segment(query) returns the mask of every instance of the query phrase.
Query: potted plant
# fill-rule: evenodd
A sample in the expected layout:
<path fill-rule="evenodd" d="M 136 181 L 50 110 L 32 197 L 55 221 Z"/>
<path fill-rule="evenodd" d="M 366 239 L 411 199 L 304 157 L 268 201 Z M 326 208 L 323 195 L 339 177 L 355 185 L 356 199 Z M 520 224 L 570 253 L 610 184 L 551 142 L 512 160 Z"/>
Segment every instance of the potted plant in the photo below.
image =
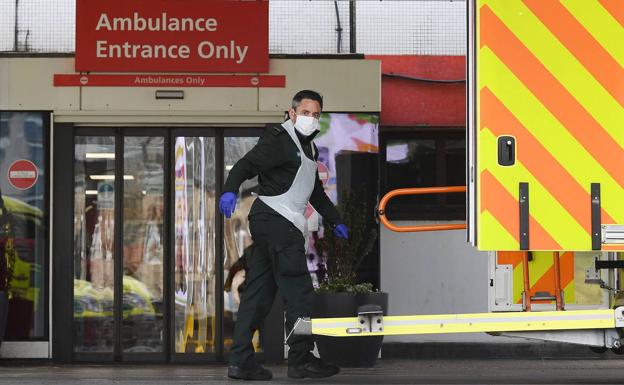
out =
<path fill-rule="evenodd" d="M 11 281 L 13 277 L 13 269 L 15 262 L 16 254 L 10 214 L 5 206 L 1 194 L 0 196 L 0 345 L 3 340 L 7 324 L 9 301 L 9 294 Z"/>
<path fill-rule="evenodd" d="M 366 282 L 358 282 L 357 272 L 364 258 L 372 252 L 377 240 L 378 233 L 376 224 L 367 218 L 366 201 L 356 192 L 344 192 L 337 208 L 343 221 L 349 228 L 349 239 L 345 240 L 335 237 L 332 231 L 325 231 L 323 237 L 314 239 L 316 250 L 325 263 L 325 268 L 318 273 L 319 286 L 316 291 L 316 318 L 356 317 L 358 308 L 363 305 L 374 304 L 382 307 L 384 314 L 387 314 L 388 294 L 373 290 L 373 284 Z M 343 367 L 371 367 L 376 363 L 384 336 L 352 337 L 354 338 L 315 336 L 319 353 L 323 359 Z M 331 228 L 325 222 L 325 229 Z"/>

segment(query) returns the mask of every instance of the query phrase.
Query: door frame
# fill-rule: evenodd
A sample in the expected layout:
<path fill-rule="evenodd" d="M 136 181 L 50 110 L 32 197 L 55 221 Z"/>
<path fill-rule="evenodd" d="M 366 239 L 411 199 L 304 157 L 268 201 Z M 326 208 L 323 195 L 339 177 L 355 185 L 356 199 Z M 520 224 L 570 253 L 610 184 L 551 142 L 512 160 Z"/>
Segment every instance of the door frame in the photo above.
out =
<path fill-rule="evenodd" d="M 71 327 L 67 328 L 69 335 L 65 332 L 64 347 L 63 362 L 80 362 L 117 363 L 148 362 L 163 363 L 167 361 L 169 342 L 165 334 L 162 352 L 152 353 L 123 353 L 122 343 L 123 315 L 122 309 L 123 295 L 123 213 L 124 185 L 123 178 L 115 178 L 115 201 L 114 248 L 115 252 L 114 265 L 114 316 L 113 353 L 78 353 L 74 352 L 75 325 L 72 311 L 67 318 Z M 124 138 L 140 136 L 163 137 L 163 173 L 165 181 L 170 169 L 169 153 L 167 149 L 170 144 L 169 130 L 165 128 L 151 127 L 75 127 L 71 126 L 71 146 L 65 146 L 66 140 L 58 144 L 65 159 L 71 159 L 71 165 L 64 170 L 69 177 L 64 186 L 57 187 L 66 191 L 61 196 L 68 196 L 69 215 L 72 219 L 72 224 L 69 233 L 71 241 L 64 255 L 69 255 L 69 266 L 70 276 L 74 277 L 74 257 L 73 232 L 74 198 L 73 191 L 75 179 L 74 169 L 75 159 L 75 138 L 79 136 L 110 136 L 115 138 L 115 175 L 124 175 Z M 165 182 L 163 196 L 163 222 L 164 232 L 168 231 L 167 226 L 169 222 L 170 207 L 168 207 L 170 190 L 169 184 Z M 61 302 L 70 302 L 61 307 L 73 309 L 74 293 L 72 284 L 65 298 L 54 297 L 55 304 Z M 163 317 L 163 327 L 165 331 L 169 327 L 166 315 L 169 310 L 169 296 L 165 295 L 165 307 Z M 163 243 L 163 262 L 165 265 L 170 257 L 168 239 L 164 238 Z M 164 269 L 163 274 L 163 290 L 167 293 L 168 289 L 166 276 L 170 273 Z M 54 285 L 57 285 L 60 277 L 56 277 Z M 59 329 L 58 325 L 53 325 L 54 329 Z M 67 279 L 66 272 L 63 278 Z M 60 259 L 56 257 L 55 262 Z"/>
<path fill-rule="evenodd" d="M 208 353 L 177 353 L 174 346 L 175 336 L 175 312 L 174 295 L 170 289 L 168 297 L 170 304 L 168 318 L 170 327 L 167 331 L 170 351 L 168 358 L 172 363 L 210 363 L 219 362 L 222 346 L 221 334 L 222 316 L 215 317 L 215 351 Z M 170 130 L 170 142 L 169 149 L 170 169 L 169 173 L 170 179 L 169 184 L 175 183 L 173 177 L 175 157 L 175 142 L 177 137 L 208 137 L 215 138 L 215 187 L 215 195 L 216 197 L 222 185 L 222 179 L 216 171 L 223 162 L 218 154 L 222 154 L 222 141 L 218 140 L 217 128 L 211 127 L 207 128 L 174 128 Z M 169 232 L 167 236 L 170 247 L 169 253 L 170 257 L 167 266 L 169 274 L 166 282 L 170 288 L 175 288 L 175 258 L 174 254 L 175 236 L 175 216 L 173 212 L 175 208 L 175 195 L 173 192 L 168 196 L 170 211 L 168 224 Z M 222 287 L 220 283 L 223 273 L 222 269 L 215 269 L 216 276 L 215 297 L 215 315 L 221 314 L 223 300 L 222 296 L 216 295 Z M 221 253 L 218 240 L 221 236 L 222 227 L 215 217 L 215 258 L 219 258 Z M 218 205 L 215 199 L 215 211 Z"/>
<path fill-rule="evenodd" d="M 116 146 L 116 158 L 121 160 L 115 163 L 116 175 L 125 175 L 124 163 L 125 137 L 163 137 L 163 235 L 167 234 L 172 208 L 169 204 L 171 192 L 171 186 L 167 179 L 172 173 L 170 153 L 168 149 L 171 145 L 169 129 L 157 127 L 139 128 L 135 127 L 120 127 L 116 137 L 122 140 Z M 122 329 L 123 315 L 122 311 L 123 279 L 117 279 L 115 287 L 116 304 L 115 311 L 115 352 L 115 362 L 143 362 L 166 363 L 171 342 L 168 338 L 168 333 L 164 333 L 162 352 L 154 353 L 122 353 Z M 123 226 L 118 226 L 117 223 L 124 223 L 124 208 L 122 203 L 124 199 L 124 178 L 115 178 L 115 191 L 121 192 L 115 195 L 115 218 L 120 218 L 115 220 L 115 239 L 121 240 L 116 243 L 116 255 L 123 257 L 123 241 L 124 237 Z M 168 266 L 169 260 L 172 259 L 171 248 L 168 237 L 163 236 L 163 292 L 164 308 L 162 318 L 164 332 L 171 327 L 167 316 L 170 312 L 171 306 L 171 298 L 168 294 L 172 288 L 168 286 L 168 275 L 173 275 L 164 267 Z M 115 268 L 115 277 L 123 278 L 123 265 L 118 258 Z"/>
<path fill-rule="evenodd" d="M 220 268 L 216 269 L 215 296 L 215 315 L 219 315 L 215 318 L 215 351 L 211 353 L 176 353 L 171 345 L 171 352 L 169 356 L 172 363 L 227 362 L 227 354 L 224 350 L 223 320 L 224 308 L 223 288 L 225 279 L 223 266 L 224 260 L 224 245 L 222 241 L 224 236 L 223 215 L 218 214 L 215 220 L 215 262 Z M 183 128 L 173 128 L 170 132 L 171 138 L 170 143 L 170 159 L 172 163 L 175 159 L 174 144 L 177 137 L 215 137 L 215 198 L 223 193 L 225 163 L 224 158 L 225 149 L 224 142 L 225 137 L 259 137 L 265 129 L 261 127 L 237 128 L 222 128 L 217 127 L 201 128 Z M 175 219 L 172 211 L 169 222 L 169 243 L 172 248 L 175 243 L 174 223 Z M 168 332 L 171 343 L 175 340 L 175 329 L 171 326 Z M 170 325 L 175 325 L 175 312 L 171 311 L 169 315 Z M 172 258 L 168 267 L 170 272 L 175 271 L 175 258 Z M 169 282 L 170 288 L 175 286 L 175 275 L 170 273 Z M 175 197 L 173 193 L 169 196 L 171 209 L 175 208 Z M 219 213 L 219 204 L 216 198 L 214 204 L 215 213 Z"/>
<path fill-rule="evenodd" d="M 166 363 L 209 363 L 224 362 L 228 357 L 223 348 L 223 321 L 224 299 L 219 293 L 223 292 L 224 278 L 223 264 L 224 256 L 223 233 L 223 221 L 220 215 L 215 220 L 215 255 L 220 268 L 216 269 L 215 306 L 215 351 L 211 353 L 175 353 L 174 342 L 175 335 L 174 288 L 175 284 L 174 229 L 174 195 L 172 189 L 175 157 L 174 150 L 175 138 L 181 136 L 202 136 L 215 138 L 215 179 L 216 185 L 215 196 L 221 196 L 224 180 L 224 137 L 259 137 L 267 126 L 245 127 L 196 127 L 76 126 L 72 123 L 55 123 L 53 134 L 53 160 L 52 165 L 54 185 L 50 186 L 54 197 L 62 197 L 53 200 L 52 232 L 53 236 L 53 263 L 52 270 L 53 280 L 52 301 L 54 305 L 52 329 L 52 360 L 56 363 L 139 363 L 143 362 Z M 115 175 L 123 175 L 123 138 L 130 136 L 163 136 L 164 142 L 163 241 L 163 256 L 164 324 L 163 352 L 154 353 L 123 353 L 121 345 L 123 285 L 122 279 L 123 265 L 118 258 L 123 258 L 123 178 L 115 178 L 115 258 L 114 263 L 115 279 L 115 306 L 114 348 L 112 353 L 74 353 L 75 330 L 73 312 L 74 289 L 73 285 L 74 267 L 73 223 L 74 217 L 74 172 L 75 136 L 114 136 L 116 157 Z M 283 339 L 272 333 L 263 340 Z M 279 319 L 281 313 L 273 312 L 272 322 Z M 215 200 L 215 209 L 218 214 L 218 200 Z"/>

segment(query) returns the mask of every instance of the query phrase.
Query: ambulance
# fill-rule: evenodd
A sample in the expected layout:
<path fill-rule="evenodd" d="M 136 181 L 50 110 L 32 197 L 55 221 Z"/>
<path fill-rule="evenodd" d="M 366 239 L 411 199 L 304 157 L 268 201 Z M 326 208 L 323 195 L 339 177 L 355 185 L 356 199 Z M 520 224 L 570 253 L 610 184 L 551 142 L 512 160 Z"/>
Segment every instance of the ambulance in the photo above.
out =
<path fill-rule="evenodd" d="M 384 316 L 379 308 L 367 305 L 351 318 L 299 319 L 295 333 L 345 337 L 385 335 L 484 332 L 492 334 L 573 343 L 590 346 L 597 351 L 609 349 L 623 354 L 624 298 L 621 271 L 624 265 L 624 100 L 624 0 L 468 0 L 468 25 L 467 88 L 467 153 L 466 186 L 411 188 L 391 191 L 380 200 L 378 213 L 381 224 L 408 237 L 411 232 L 466 229 L 467 242 L 489 255 L 489 312 L 478 314 L 406 315 Z M 396 226 L 384 213 L 391 198 L 403 195 L 465 193 L 467 198 L 467 223 L 418 226 Z"/>

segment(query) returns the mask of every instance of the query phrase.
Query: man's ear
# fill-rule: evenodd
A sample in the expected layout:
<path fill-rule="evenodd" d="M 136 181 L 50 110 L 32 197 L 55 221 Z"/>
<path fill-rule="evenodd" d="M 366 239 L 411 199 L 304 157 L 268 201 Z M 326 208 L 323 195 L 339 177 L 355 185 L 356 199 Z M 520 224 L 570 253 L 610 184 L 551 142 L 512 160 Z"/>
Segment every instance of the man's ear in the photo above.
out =
<path fill-rule="evenodd" d="M 296 117 L 295 110 L 292 108 L 288 110 L 288 115 L 292 122 L 294 123 L 296 119 Z"/>

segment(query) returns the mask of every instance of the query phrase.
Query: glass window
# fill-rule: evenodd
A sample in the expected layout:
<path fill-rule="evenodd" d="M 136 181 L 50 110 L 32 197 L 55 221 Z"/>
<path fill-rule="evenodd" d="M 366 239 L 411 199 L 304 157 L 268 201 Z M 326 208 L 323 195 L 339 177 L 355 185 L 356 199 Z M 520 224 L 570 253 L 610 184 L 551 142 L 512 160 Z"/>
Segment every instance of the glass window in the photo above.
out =
<path fill-rule="evenodd" d="M 114 321 L 114 271 L 115 249 L 114 245 L 115 201 L 115 138 L 111 136 L 77 136 L 75 140 L 74 195 L 74 352 L 105 352 L 109 353 L 113 351 Z"/>
<path fill-rule="evenodd" d="M 174 176 L 174 221 L 175 241 L 174 245 L 175 265 L 175 326 L 175 353 L 195 353 L 214 352 L 216 347 L 215 315 L 215 290 L 216 286 L 215 253 L 215 192 L 216 188 L 215 173 L 215 137 L 177 137 L 175 141 Z"/>
<path fill-rule="evenodd" d="M 124 152 L 123 255 L 122 347 L 125 352 L 162 352 L 164 348 L 164 317 L 163 267 L 164 161 L 164 137 L 124 137 Z"/>
<path fill-rule="evenodd" d="M 376 204 L 378 195 L 378 165 L 379 161 L 378 130 L 379 117 L 375 114 L 361 113 L 323 113 L 320 120 L 320 131 L 314 141 L 319 151 L 318 164 L 318 172 L 326 193 L 334 204 L 340 204 L 344 193 L 356 193 L 365 204 L 365 211 L 370 213 L 368 226 L 375 227 L 373 209 Z M 308 268 L 316 285 L 326 277 L 326 264 L 316 251 L 315 240 L 323 237 L 323 218 L 309 205 L 305 215 L 308 219 L 308 228 L 311 232 L 309 240 L 308 255 Z M 362 269 L 369 261 L 373 265 L 378 262 L 378 254 L 376 250 L 363 257 Z M 361 274 L 360 277 L 377 285 L 376 272 L 369 275 Z"/>
<path fill-rule="evenodd" d="M 0 291 L 6 290 L 9 298 L 8 317 L 5 336 L 6 340 L 22 340 L 43 339 L 47 337 L 47 270 L 47 163 L 46 150 L 47 122 L 45 113 L 35 112 L 0 112 L 0 192 L 0 221 L 2 228 L 0 234 Z"/>
<path fill-rule="evenodd" d="M 383 193 L 396 189 L 403 188 L 446 186 L 465 186 L 465 141 L 463 131 L 442 131 L 427 132 L 387 133 L 383 135 L 384 159 L 382 173 L 382 178 Z M 446 194 L 393 197 L 386 209 L 388 218 L 398 220 L 463 220 L 465 216 L 465 194 Z"/>
<path fill-rule="evenodd" d="M 244 182 L 241 186 L 236 209 L 229 220 L 224 220 L 224 249 L 225 253 L 224 264 L 225 289 L 224 296 L 224 350 L 229 351 L 232 341 L 233 332 L 240 300 L 239 290 L 244 286 L 246 264 L 250 257 L 252 240 L 248 225 L 248 213 L 255 199 L 254 193 L 258 184 L 256 177 Z M 259 137 L 224 137 L 224 177 L 226 178 L 234 164 L 256 145 Z M 254 347 L 257 351 L 261 349 L 260 344 L 259 333 L 255 332 L 253 340 Z"/>

